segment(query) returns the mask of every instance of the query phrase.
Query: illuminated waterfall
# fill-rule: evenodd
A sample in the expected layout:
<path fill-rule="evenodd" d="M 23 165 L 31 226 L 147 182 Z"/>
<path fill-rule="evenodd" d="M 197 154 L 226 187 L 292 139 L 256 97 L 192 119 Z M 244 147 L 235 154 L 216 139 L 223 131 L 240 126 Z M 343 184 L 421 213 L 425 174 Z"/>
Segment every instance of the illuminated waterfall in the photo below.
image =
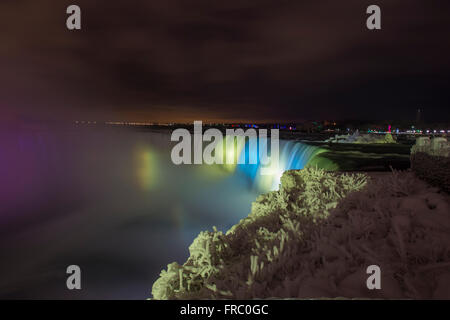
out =
<path fill-rule="evenodd" d="M 258 149 L 253 147 L 252 150 L 248 150 L 250 147 L 248 141 L 245 146 L 246 153 L 242 152 L 245 148 L 241 148 L 240 158 L 240 162 L 246 164 L 237 164 L 236 174 L 243 174 L 249 178 L 254 188 L 260 191 L 266 192 L 272 190 L 277 190 L 279 186 L 281 176 L 286 170 L 299 169 L 303 169 L 308 163 L 312 159 L 318 154 L 326 150 L 299 142 L 282 140 L 281 139 L 279 148 L 280 150 L 278 167 L 273 169 L 273 174 L 269 175 L 261 175 L 261 165 Z M 249 153 L 253 153 L 253 152 L 257 154 L 258 161 L 257 164 L 248 164 Z"/>

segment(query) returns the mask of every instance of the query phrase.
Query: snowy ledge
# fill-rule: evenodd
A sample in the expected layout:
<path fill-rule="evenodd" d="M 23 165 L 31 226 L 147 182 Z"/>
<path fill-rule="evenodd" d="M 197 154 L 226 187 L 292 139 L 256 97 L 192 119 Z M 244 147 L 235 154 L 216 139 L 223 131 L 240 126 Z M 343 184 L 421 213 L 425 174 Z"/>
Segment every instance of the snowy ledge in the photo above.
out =
<path fill-rule="evenodd" d="M 225 299 L 286 298 L 450 298 L 450 197 L 420 180 L 411 172 L 395 172 L 379 176 L 370 177 L 364 174 L 349 174 L 333 173 L 318 169 L 309 168 L 302 170 L 285 172 L 282 178 L 280 190 L 261 195 L 253 204 L 250 215 L 242 220 L 225 234 L 216 230 L 200 233 L 189 248 L 190 256 L 184 264 L 170 263 L 152 287 L 153 299 Z M 368 290 L 366 284 L 366 267 L 376 264 L 381 268 L 381 290 Z"/>

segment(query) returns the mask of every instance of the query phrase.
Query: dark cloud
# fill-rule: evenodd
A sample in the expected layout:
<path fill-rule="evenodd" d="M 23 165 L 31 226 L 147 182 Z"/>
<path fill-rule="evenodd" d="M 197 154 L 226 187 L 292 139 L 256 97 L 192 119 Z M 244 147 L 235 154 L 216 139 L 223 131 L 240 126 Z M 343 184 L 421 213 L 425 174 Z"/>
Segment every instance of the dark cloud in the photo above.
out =
<path fill-rule="evenodd" d="M 201 0 L 132 1 L 76 0 L 83 13 L 83 31 L 71 32 L 65 28 L 65 9 L 72 1 L 24 0 L 20 1 L 1 1 L 0 6 L 0 61 L 1 75 L 0 80 L 2 103 L 17 113 L 45 118 L 51 117 L 171 121 L 220 119 L 295 120 L 318 118 L 414 118 L 414 111 L 421 106 L 430 120 L 448 118 L 450 68 L 449 21 L 450 3 L 444 0 L 424 1 L 380 0 L 376 3 L 382 7 L 382 31 L 370 32 L 365 27 L 365 10 L 371 2 L 358 0 L 276 1 L 213 1 Z"/>

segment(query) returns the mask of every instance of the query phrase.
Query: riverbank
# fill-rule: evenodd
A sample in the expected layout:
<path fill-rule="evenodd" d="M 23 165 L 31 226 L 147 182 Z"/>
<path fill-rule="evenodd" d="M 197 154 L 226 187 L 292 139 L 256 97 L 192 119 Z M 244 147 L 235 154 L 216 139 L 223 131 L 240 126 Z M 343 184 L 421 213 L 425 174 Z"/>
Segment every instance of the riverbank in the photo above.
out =
<path fill-rule="evenodd" d="M 312 145 L 320 148 L 325 151 L 322 152 L 310 161 L 309 165 L 315 167 L 323 168 L 327 170 L 340 171 L 355 171 L 368 172 L 379 171 L 390 172 L 392 168 L 398 170 L 407 170 L 410 166 L 410 151 L 412 144 L 399 143 L 391 144 L 332 143 L 318 142 L 308 142 L 308 145 Z"/>
<path fill-rule="evenodd" d="M 285 172 L 281 180 L 280 190 L 267 193 L 256 200 L 248 217 L 242 220 L 225 234 L 216 230 L 201 233 L 190 247 L 190 258 L 182 265 L 170 263 L 153 286 L 152 293 L 154 299 L 200 299 L 309 298 L 450 298 L 448 290 L 450 283 L 450 196 L 420 180 L 410 171 L 371 175 L 359 173 L 347 174 L 327 172 L 319 169 L 308 168 L 304 170 L 294 170 Z M 367 277 L 366 269 L 369 265 L 378 265 L 381 269 L 382 290 L 368 290 L 366 284 Z"/>

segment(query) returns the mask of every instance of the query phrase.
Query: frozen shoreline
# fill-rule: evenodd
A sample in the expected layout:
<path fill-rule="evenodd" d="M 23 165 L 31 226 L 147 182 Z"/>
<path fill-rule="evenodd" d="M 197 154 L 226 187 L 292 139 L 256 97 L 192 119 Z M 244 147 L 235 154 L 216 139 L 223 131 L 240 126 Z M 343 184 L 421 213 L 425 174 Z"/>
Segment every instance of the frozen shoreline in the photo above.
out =
<path fill-rule="evenodd" d="M 450 299 L 448 289 L 450 282 L 450 196 L 420 180 L 411 172 L 398 172 L 368 175 L 331 173 L 313 169 L 288 171 L 283 176 L 280 190 L 260 196 L 253 205 L 251 214 L 235 226 L 224 235 L 220 232 L 202 232 L 190 247 L 191 256 L 184 265 L 170 264 L 153 286 L 153 299 L 212 299 L 219 298 L 242 299 L 265 298 L 334 298 L 338 297 L 355 298 L 437 298 Z M 380 266 L 382 274 L 382 290 L 369 290 L 366 286 L 366 267 L 374 264 Z"/>

